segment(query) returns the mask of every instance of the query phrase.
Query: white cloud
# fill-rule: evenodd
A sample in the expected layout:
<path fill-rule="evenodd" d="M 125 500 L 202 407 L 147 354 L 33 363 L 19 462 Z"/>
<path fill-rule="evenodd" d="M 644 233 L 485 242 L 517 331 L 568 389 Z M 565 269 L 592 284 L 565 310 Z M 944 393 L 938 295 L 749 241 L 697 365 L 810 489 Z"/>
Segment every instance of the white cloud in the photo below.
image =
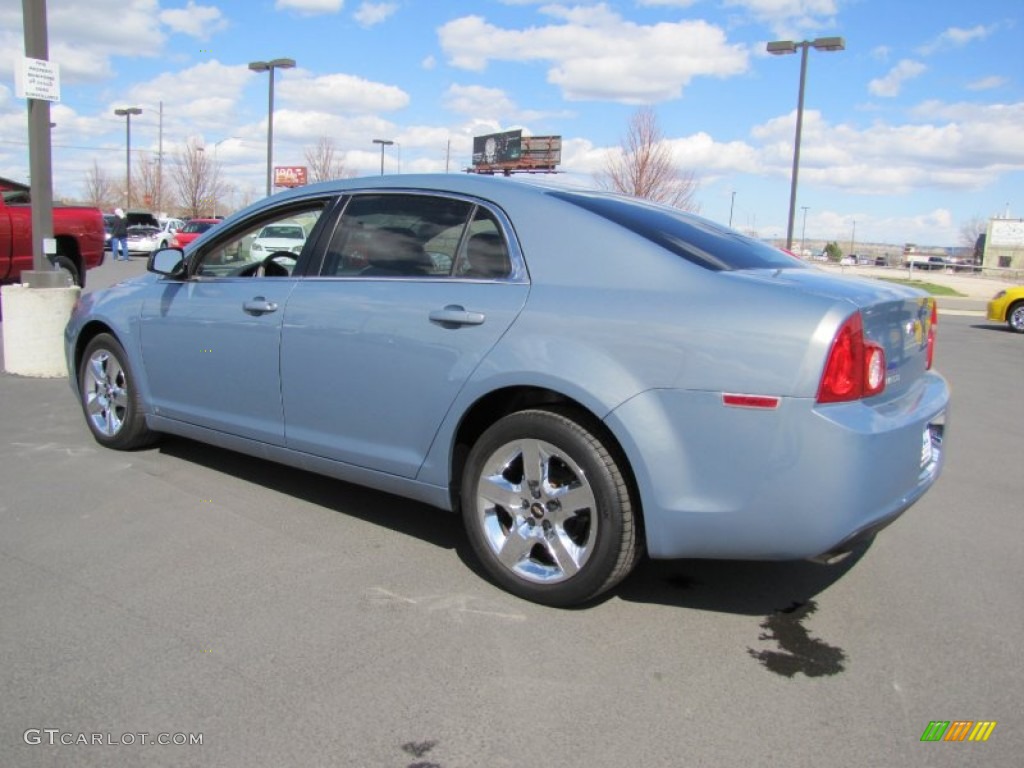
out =
<path fill-rule="evenodd" d="M 989 76 L 973 81 L 967 85 L 968 90 L 977 91 L 989 90 L 1002 87 L 1008 83 L 1008 78 L 1001 76 Z"/>
<path fill-rule="evenodd" d="M 794 37 L 805 31 L 824 28 L 830 26 L 838 12 L 837 0 L 726 0 L 723 5 L 728 8 L 739 8 L 744 10 L 756 20 L 771 27 L 780 38 Z"/>
<path fill-rule="evenodd" d="M 893 98 L 900 94 L 903 83 L 920 75 L 928 69 L 924 64 L 904 58 L 883 77 L 871 80 L 868 86 L 869 91 L 874 95 L 887 98 Z"/>
<path fill-rule="evenodd" d="M 963 47 L 972 42 L 982 40 L 989 36 L 997 29 L 998 25 L 985 26 L 978 25 L 969 29 L 950 27 L 933 40 L 918 50 L 923 55 L 931 55 L 940 51 Z"/>
<path fill-rule="evenodd" d="M 516 111 L 515 103 L 500 89 L 477 86 L 463 86 L 455 84 L 448 88 L 443 99 L 443 105 L 449 110 L 463 115 L 474 116 L 500 121 L 501 117 Z"/>
<path fill-rule="evenodd" d="M 300 109 L 323 110 L 336 110 L 344 112 L 369 113 L 377 111 L 393 111 L 407 106 L 410 99 L 405 91 L 395 86 L 370 81 L 353 75 L 335 74 L 313 77 L 303 70 L 286 72 L 276 90 L 283 102 Z"/>
<path fill-rule="evenodd" d="M 1002 173 L 1024 170 L 1024 103 L 1009 105 L 947 104 L 929 101 L 918 106 L 914 113 L 922 122 L 897 125 L 878 123 L 862 129 L 843 124 L 831 125 L 816 110 L 805 111 L 801 149 L 801 181 L 861 194 L 895 195 L 921 190 L 977 190 L 994 183 Z M 795 111 L 786 117 L 774 119 L 755 127 L 750 134 L 759 144 L 758 152 L 766 170 L 778 176 L 788 175 Z"/>
<path fill-rule="evenodd" d="M 357 22 L 364 27 L 370 27 L 383 22 L 397 11 L 398 7 L 397 3 L 389 2 L 381 2 L 377 3 L 369 2 L 363 2 L 353 15 Z"/>
<path fill-rule="evenodd" d="M 160 21 L 176 32 L 205 40 L 209 39 L 212 35 L 227 28 L 228 24 L 219 8 L 212 6 L 198 6 L 193 0 L 189 0 L 187 7 L 180 9 L 169 9 L 161 11 L 159 15 Z"/>
<path fill-rule="evenodd" d="M 154 57 L 159 56 L 167 40 L 159 21 L 159 5 L 157 0 L 61 0 L 49 4 L 47 21 L 50 59 L 60 63 L 62 84 L 94 83 L 107 79 L 115 73 L 110 58 L 115 54 L 126 57 Z M 0 35 L 0 50 L 23 51 L 23 38 L 19 11 L 16 26 L 9 26 L 11 19 L 5 16 L 0 21 L 6 28 Z"/>
<path fill-rule="evenodd" d="M 603 4 L 595 6 L 546 6 L 545 12 L 565 22 L 521 30 L 501 29 L 479 16 L 467 16 L 445 23 L 439 30 L 440 43 L 452 66 L 481 72 L 491 60 L 549 62 L 548 81 L 559 87 L 568 100 L 607 100 L 635 104 L 646 104 L 679 97 L 687 84 L 697 76 L 728 77 L 746 72 L 749 57 L 743 46 L 728 44 L 722 29 L 702 21 L 685 21 L 642 26 L 624 19 Z"/>
<path fill-rule="evenodd" d="M 293 10 L 308 15 L 335 13 L 339 12 L 342 8 L 344 4 L 344 0 L 275 0 L 275 9 L 280 10 Z"/>

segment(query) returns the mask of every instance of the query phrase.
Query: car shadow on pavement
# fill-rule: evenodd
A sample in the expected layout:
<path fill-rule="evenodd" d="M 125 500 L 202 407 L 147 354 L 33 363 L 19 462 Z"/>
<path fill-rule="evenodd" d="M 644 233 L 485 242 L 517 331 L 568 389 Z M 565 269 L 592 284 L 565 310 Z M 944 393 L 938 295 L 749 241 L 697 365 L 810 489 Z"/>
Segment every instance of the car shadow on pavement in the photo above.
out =
<path fill-rule="evenodd" d="M 1008 326 L 1006 323 L 997 323 L 993 322 L 991 323 L 986 323 L 973 324 L 969 327 L 973 329 L 988 331 L 995 331 L 1004 332 L 1008 334 L 1014 333 Z"/>
<path fill-rule="evenodd" d="M 768 562 L 704 560 L 653 560 L 643 557 L 634 572 L 620 585 L 579 608 L 593 607 L 616 597 L 623 600 L 742 615 L 766 615 L 806 604 L 850 570 L 870 546 L 870 542 L 860 546 L 841 562 L 830 566 L 804 561 Z M 459 517 L 422 503 L 295 468 L 178 437 L 165 436 L 157 446 L 161 453 L 211 469 L 362 521 L 368 522 L 455 552 L 462 564 L 483 580 L 490 581 L 472 551 Z"/>
<path fill-rule="evenodd" d="M 856 565 L 871 546 L 870 539 L 856 548 L 842 561 L 831 566 L 807 561 L 784 561 L 776 562 L 721 560 L 642 560 L 633 574 L 612 593 L 625 601 L 677 606 L 690 609 L 742 615 L 764 615 L 805 604 L 839 580 Z"/>
<path fill-rule="evenodd" d="M 459 518 L 429 505 L 263 459 L 174 436 L 164 436 L 156 447 L 161 453 L 220 472 L 285 495 L 411 536 L 445 549 L 455 549 L 469 545 L 463 534 Z"/>

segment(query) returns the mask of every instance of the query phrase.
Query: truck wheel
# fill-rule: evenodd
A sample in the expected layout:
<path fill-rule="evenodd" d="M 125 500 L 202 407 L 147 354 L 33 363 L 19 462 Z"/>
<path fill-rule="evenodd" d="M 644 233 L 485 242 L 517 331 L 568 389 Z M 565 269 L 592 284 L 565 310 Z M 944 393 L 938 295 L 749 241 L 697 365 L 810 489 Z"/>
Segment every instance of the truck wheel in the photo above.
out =
<path fill-rule="evenodd" d="M 68 277 L 69 283 L 84 288 L 84 275 L 70 258 L 62 254 L 57 254 L 57 265 L 60 271 Z"/>

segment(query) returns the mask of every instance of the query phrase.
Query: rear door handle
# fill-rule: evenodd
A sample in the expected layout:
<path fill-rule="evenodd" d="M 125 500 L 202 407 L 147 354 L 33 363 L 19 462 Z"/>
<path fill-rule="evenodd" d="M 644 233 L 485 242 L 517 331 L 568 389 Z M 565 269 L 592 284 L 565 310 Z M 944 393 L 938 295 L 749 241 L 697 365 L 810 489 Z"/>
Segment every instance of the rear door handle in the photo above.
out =
<path fill-rule="evenodd" d="M 260 315 L 274 312 L 278 309 L 278 305 L 274 302 L 266 300 L 265 297 L 259 296 L 251 299 L 243 303 L 243 310 L 249 314 Z"/>
<path fill-rule="evenodd" d="M 463 307 L 458 305 L 448 305 L 444 309 L 431 311 L 429 317 L 431 322 L 447 327 L 453 327 L 467 325 L 480 325 L 484 323 L 485 317 L 484 313 L 468 311 Z"/>

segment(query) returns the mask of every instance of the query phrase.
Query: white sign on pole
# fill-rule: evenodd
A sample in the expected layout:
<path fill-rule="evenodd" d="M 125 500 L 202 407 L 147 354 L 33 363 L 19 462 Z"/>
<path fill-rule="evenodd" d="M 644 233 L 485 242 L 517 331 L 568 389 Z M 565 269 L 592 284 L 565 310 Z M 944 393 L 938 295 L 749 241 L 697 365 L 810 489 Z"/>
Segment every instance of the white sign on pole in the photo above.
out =
<path fill-rule="evenodd" d="M 15 83 L 16 97 L 60 102 L 60 87 L 59 64 L 50 61 L 24 57 L 15 60 Z"/>

